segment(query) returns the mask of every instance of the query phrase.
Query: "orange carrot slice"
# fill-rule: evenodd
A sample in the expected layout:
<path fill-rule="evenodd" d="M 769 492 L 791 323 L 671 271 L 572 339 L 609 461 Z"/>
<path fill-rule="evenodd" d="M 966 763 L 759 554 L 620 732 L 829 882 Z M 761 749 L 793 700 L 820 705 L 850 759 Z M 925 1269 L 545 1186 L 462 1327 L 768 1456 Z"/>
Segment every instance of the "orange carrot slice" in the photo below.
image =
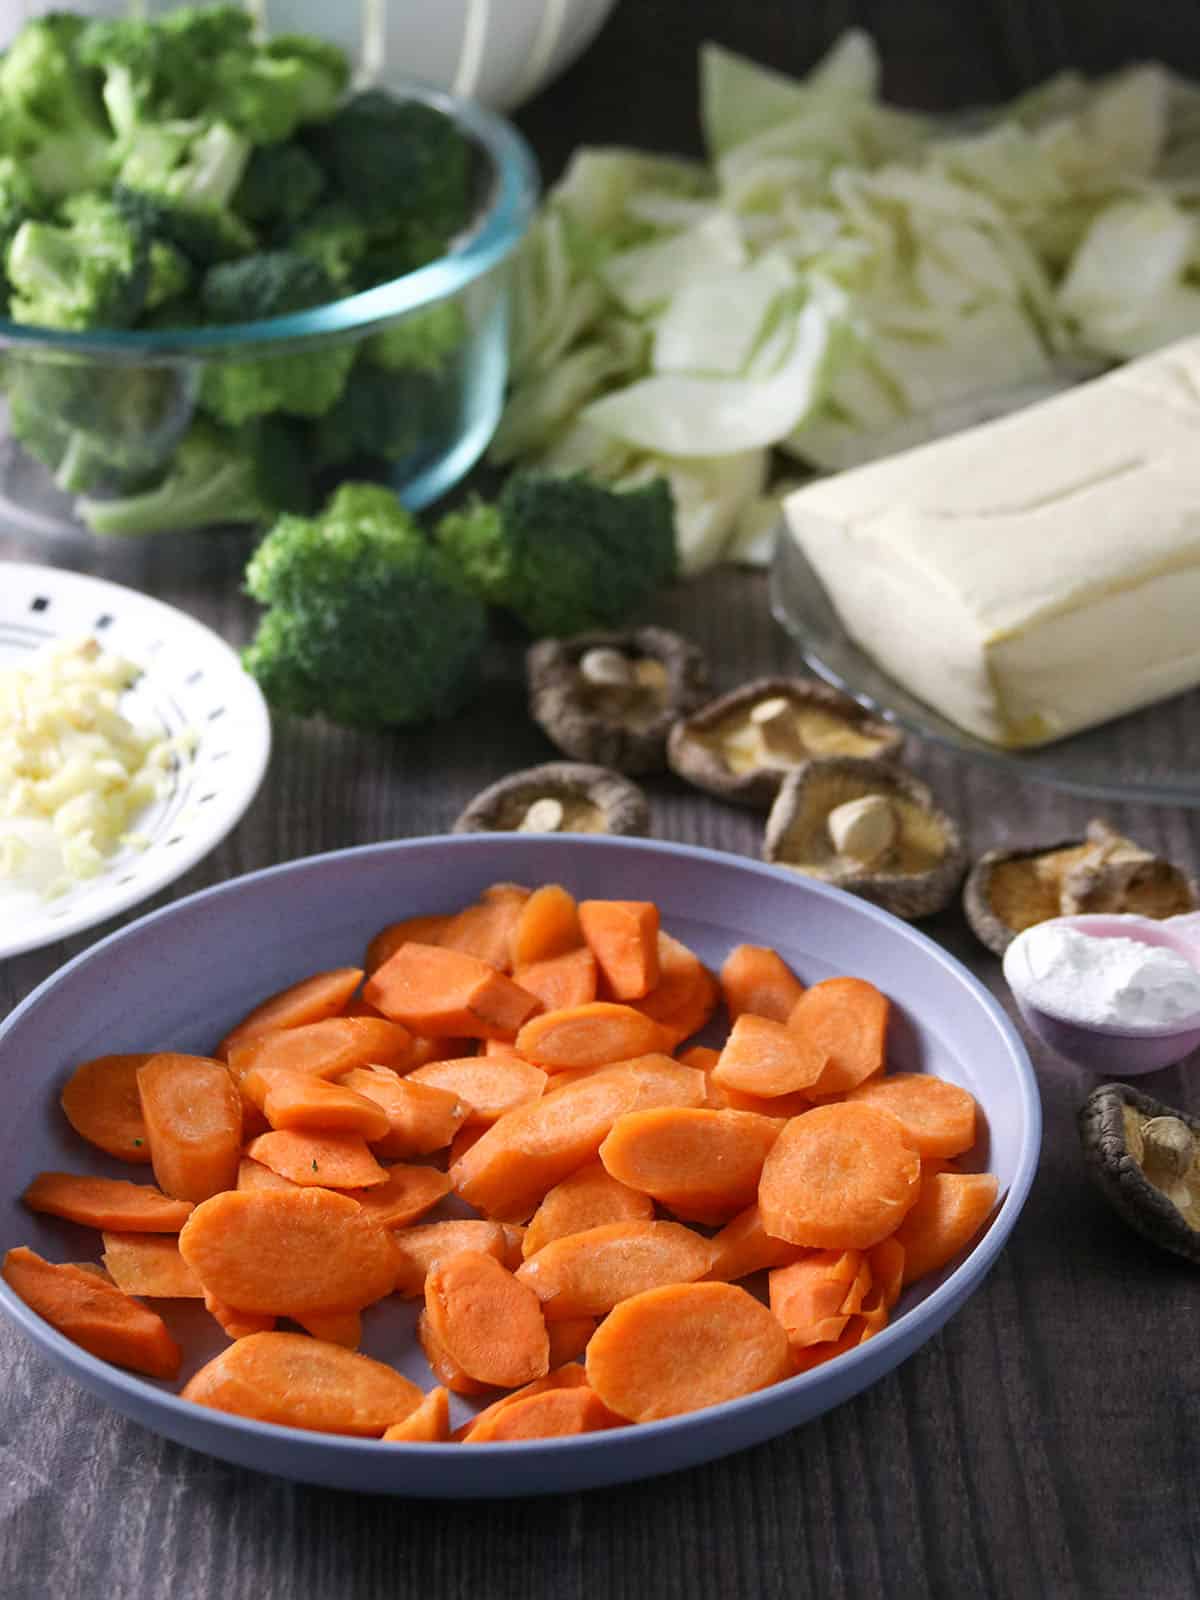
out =
<path fill-rule="evenodd" d="M 659 978 L 653 989 L 644 997 L 631 1003 L 644 1015 L 665 1028 L 676 1046 L 705 1027 L 719 1003 L 720 993 L 717 981 L 691 950 L 670 936 L 660 932 L 658 939 Z"/>
<path fill-rule="evenodd" d="M 348 1086 L 326 1082 L 315 1076 L 286 1068 L 253 1068 L 242 1085 L 251 1098 L 262 1092 L 262 1108 L 271 1127 L 276 1130 L 292 1129 L 307 1132 L 359 1135 L 369 1141 L 385 1137 L 391 1128 L 386 1113 L 374 1100 L 361 1095 Z"/>
<path fill-rule="evenodd" d="M 998 1181 L 994 1175 L 957 1173 L 942 1171 L 922 1180 L 918 1199 L 896 1230 L 896 1242 L 904 1248 L 903 1282 L 905 1286 L 946 1265 L 972 1240 L 994 1208 L 998 1191 Z"/>
<path fill-rule="evenodd" d="M 786 1331 L 793 1349 L 839 1339 L 852 1313 L 843 1307 L 857 1285 L 863 1259 L 859 1251 L 814 1251 L 791 1264 L 772 1270 L 769 1275 L 769 1297 L 771 1310 Z"/>
<path fill-rule="evenodd" d="M 204 1406 L 263 1421 L 315 1431 L 363 1437 L 382 1436 L 388 1427 L 412 1414 L 423 1400 L 422 1390 L 389 1366 L 330 1343 L 295 1333 L 267 1332 L 240 1339 L 199 1370 L 183 1389 L 182 1397 Z"/>
<path fill-rule="evenodd" d="M 137 1079 L 155 1177 L 160 1188 L 179 1198 L 198 1202 L 234 1186 L 241 1149 L 243 1112 L 240 1094 L 227 1068 L 219 1061 L 176 1053 L 164 1053 L 154 1056 L 138 1070 Z"/>
<path fill-rule="evenodd" d="M 203 1289 L 194 1272 L 181 1256 L 175 1236 L 107 1231 L 102 1233 L 104 1265 L 113 1283 L 125 1293 L 153 1298 L 203 1298 Z"/>
<path fill-rule="evenodd" d="M 550 961 L 577 950 L 585 942 L 575 898 L 561 885 L 549 884 L 538 888 L 522 904 L 512 930 L 509 955 L 514 974 L 518 974 L 521 968 Z"/>
<path fill-rule="evenodd" d="M 655 1208 L 650 1198 L 613 1178 L 598 1159 L 583 1165 L 549 1190 L 531 1219 L 524 1236 L 523 1251 L 528 1258 L 554 1240 L 608 1223 L 628 1221 L 652 1221 Z"/>
<path fill-rule="evenodd" d="M 868 1253 L 873 1283 L 880 1289 L 884 1307 L 889 1310 L 899 1298 L 903 1284 L 905 1253 L 903 1245 L 892 1235 L 871 1248 Z"/>
<path fill-rule="evenodd" d="M 387 1171 L 375 1158 L 360 1135 L 307 1133 L 295 1130 L 280 1130 L 258 1136 L 247 1145 L 246 1155 L 299 1186 L 335 1189 L 361 1189 L 387 1182 Z"/>
<path fill-rule="evenodd" d="M 42 1172 L 32 1181 L 22 1196 L 25 1205 L 33 1211 L 60 1217 L 92 1228 L 131 1232 L 178 1233 L 193 1209 L 192 1202 L 169 1197 L 153 1186 L 106 1178 L 55 1172 Z"/>
<path fill-rule="evenodd" d="M 411 917 L 385 926 L 369 942 L 364 961 L 365 972 L 370 975 L 386 962 L 404 944 L 410 942 L 437 944 L 441 933 L 452 920 L 450 913 Z"/>
<path fill-rule="evenodd" d="M 452 916 L 439 932 L 434 942 L 441 947 L 473 957 L 502 973 L 511 971 L 511 950 L 513 934 L 530 895 L 530 890 L 514 884 L 497 884 L 486 890 L 477 903 Z"/>
<path fill-rule="evenodd" d="M 284 1068 L 330 1080 L 369 1063 L 392 1066 L 405 1062 L 412 1045 L 412 1035 L 400 1024 L 381 1018 L 337 1016 L 315 1023 L 258 1034 L 232 1045 L 228 1055 L 229 1066 L 241 1081 L 255 1068 Z"/>
<path fill-rule="evenodd" d="M 712 1238 L 713 1258 L 707 1277 L 715 1281 L 733 1281 L 763 1270 L 788 1265 L 806 1253 L 803 1247 L 773 1238 L 764 1229 L 758 1204 L 746 1207 Z"/>
<path fill-rule="evenodd" d="M 869 1106 L 841 1102 L 818 1107 L 789 1121 L 764 1163 L 759 1190 L 759 1203 L 765 1228 L 776 1237 L 819 1248 L 868 1249 L 893 1232 L 915 1202 L 921 1186 L 919 1156 L 906 1144 L 903 1126 L 889 1114 Z"/>
<path fill-rule="evenodd" d="M 610 992 L 617 1000 L 626 1001 L 639 999 L 649 994 L 658 982 L 659 972 L 658 943 L 659 911 L 651 901 L 586 900 L 578 905 L 578 916 L 584 937 L 596 960 Z"/>
<path fill-rule="evenodd" d="M 378 1104 L 388 1119 L 388 1133 L 372 1142 L 378 1156 L 405 1157 L 428 1154 L 447 1147 L 467 1117 L 468 1107 L 451 1091 L 400 1076 L 390 1068 L 370 1066 L 356 1069 L 346 1074 L 341 1081 L 348 1087 Z"/>
<path fill-rule="evenodd" d="M 696 1281 L 705 1275 L 712 1262 L 710 1242 L 691 1229 L 672 1222 L 636 1221 L 605 1224 L 553 1240 L 526 1259 L 515 1275 L 538 1295 L 546 1321 L 603 1316 L 621 1301 L 661 1285 Z"/>
<path fill-rule="evenodd" d="M 543 1070 L 518 1058 L 507 1060 L 483 1057 L 470 1058 L 432 1063 L 409 1074 L 407 1082 L 432 1086 L 454 1095 L 467 1107 L 466 1123 L 490 1125 L 509 1110 L 540 1098 L 545 1088 L 547 1075 Z"/>
<path fill-rule="evenodd" d="M 727 1222 L 754 1201 L 764 1161 L 780 1133 L 782 1122 L 743 1112 L 664 1107 L 619 1116 L 600 1148 L 600 1158 L 609 1173 L 627 1185 L 649 1195 L 686 1220 L 713 1223 Z"/>
<path fill-rule="evenodd" d="M 721 1087 L 764 1098 L 795 1094 L 811 1088 L 820 1078 L 829 1058 L 823 1048 L 802 1032 L 782 1023 L 749 1012 L 738 1017 L 721 1052 L 720 1058 L 712 1073 L 713 1081 Z"/>
<path fill-rule="evenodd" d="M 134 1164 L 150 1164 L 150 1153 L 137 1086 L 137 1071 L 151 1058 L 148 1053 L 103 1056 L 86 1061 L 76 1068 L 61 1093 L 60 1104 L 72 1127 L 87 1141 L 118 1159 Z"/>
<path fill-rule="evenodd" d="M 516 1036 L 516 1047 L 524 1058 L 546 1068 L 602 1067 L 659 1051 L 668 1053 L 675 1042 L 669 1032 L 634 1008 L 608 1002 L 595 1002 L 544 1013 L 524 1025 Z"/>
<path fill-rule="evenodd" d="M 446 1388 L 439 1386 L 426 1393 L 421 1403 L 404 1421 L 394 1424 L 386 1430 L 382 1439 L 393 1442 L 445 1442 L 449 1437 L 449 1394 Z"/>
<path fill-rule="evenodd" d="M 859 1253 L 860 1257 L 855 1277 L 847 1289 L 846 1295 L 839 1309 L 843 1314 L 850 1315 L 858 1314 L 872 1287 L 873 1282 L 870 1264 L 867 1253 Z"/>
<path fill-rule="evenodd" d="M 407 1299 L 423 1296 L 427 1274 L 437 1262 L 465 1250 L 486 1253 L 503 1262 L 507 1261 L 508 1245 L 504 1229 L 500 1224 L 476 1219 L 455 1219 L 396 1230 L 392 1235 L 397 1251 L 398 1268 L 395 1285 L 396 1292 Z"/>
<path fill-rule="evenodd" d="M 227 1337 L 233 1340 L 243 1339 L 257 1333 L 273 1331 L 277 1322 L 275 1316 L 241 1311 L 229 1306 L 208 1290 L 204 1290 L 203 1297 L 205 1308 L 218 1324 Z"/>
<path fill-rule="evenodd" d="M 462 1157 L 489 1131 L 488 1126 L 483 1124 L 462 1125 L 451 1142 L 448 1154 L 448 1166 L 451 1171 Z"/>
<path fill-rule="evenodd" d="M 730 952 L 721 968 L 720 981 L 722 993 L 731 1021 L 735 1022 L 745 1013 L 786 1024 L 805 988 L 777 952 L 770 948 L 741 943 Z"/>
<path fill-rule="evenodd" d="M 584 1352 L 597 1325 L 597 1320 L 591 1316 L 547 1321 L 549 1346 L 549 1361 L 552 1369 L 573 1361 Z"/>
<path fill-rule="evenodd" d="M 432 1333 L 454 1363 L 472 1380 L 489 1385 L 515 1387 L 541 1376 L 548 1370 L 548 1339 L 538 1296 L 491 1256 L 482 1252 L 463 1251 L 437 1263 L 428 1274 L 425 1287 L 425 1309 Z"/>
<path fill-rule="evenodd" d="M 198 1206 L 180 1235 L 179 1249 L 206 1289 L 231 1306 L 264 1314 L 292 1316 L 317 1311 L 360 1309 L 392 1291 L 396 1274 L 396 1254 L 389 1235 L 355 1200 L 328 1190 L 225 1192 Z"/>
<path fill-rule="evenodd" d="M 362 980 L 364 972 L 357 968 L 340 968 L 311 975 L 269 997 L 249 1013 L 224 1036 L 215 1053 L 222 1059 L 228 1059 L 229 1049 L 250 1037 L 280 1028 L 290 1028 L 318 1022 L 341 1013 Z"/>
<path fill-rule="evenodd" d="M 538 1005 L 537 999 L 482 960 L 459 951 L 410 942 L 402 946 L 368 981 L 364 991 L 366 999 L 390 1017 L 422 1035 L 512 1038 Z"/>
<path fill-rule="evenodd" d="M 759 1115 L 788 1119 L 810 1110 L 814 1103 L 807 1091 L 768 1097 L 745 1093 L 719 1082 L 710 1071 L 708 1075 L 708 1095 L 706 1103 L 709 1108 L 752 1112 Z"/>
<path fill-rule="evenodd" d="M 848 1099 L 882 1109 L 897 1117 L 905 1128 L 909 1143 L 923 1156 L 950 1158 L 969 1150 L 975 1142 L 976 1103 L 969 1091 L 946 1080 L 927 1074 L 891 1073 L 869 1080 L 850 1092 Z"/>
<path fill-rule="evenodd" d="M 816 1094 L 828 1095 L 851 1089 L 884 1066 L 889 1003 L 884 995 L 868 981 L 850 977 L 837 977 L 817 983 L 802 993 L 787 1022 L 827 1056 L 827 1064 L 813 1089 Z"/>
<path fill-rule="evenodd" d="M 545 960 L 518 967 L 514 970 L 514 979 L 522 988 L 535 995 L 547 1012 L 594 1003 L 598 990 L 598 971 L 595 959 L 589 949 L 582 947 Z"/>
<path fill-rule="evenodd" d="M 418 1317 L 416 1329 L 418 1341 L 432 1372 L 440 1384 L 452 1392 L 463 1395 L 476 1395 L 486 1393 L 489 1386 L 469 1377 L 461 1367 L 452 1359 L 433 1331 L 427 1311 L 422 1309 Z"/>
<path fill-rule="evenodd" d="M 862 1330 L 860 1342 L 864 1342 L 886 1327 L 888 1320 L 888 1307 L 883 1289 L 875 1284 L 861 1304 L 858 1320 L 861 1324 Z"/>
<path fill-rule="evenodd" d="M 677 1059 L 683 1064 L 695 1067 L 707 1074 L 715 1067 L 720 1056 L 720 1051 L 714 1048 L 706 1046 L 695 1045 L 677 1052 Z"/>
<path fill-rule="evenodd" d="M 338 1345 L 349 1350 L 356 1350 L 361 1341 L 362 1332 L 360 1312 L 356 1311 L 328 1311 L 324 1312 L 311 1312 L 294 1319 L 314 1338 Z"/>
<path fill-rule="evenodd" d="M 562 1389 L 573 1389 L 587 1386 L 586 1374 L 581 1364 L 571 1362 L 549 1371 L 544 1375 L 495 1400 L 461 1425 L 452 1435 L 455 1440 L 465 1442 L 471 1439 L 476 1428 L 487 1428 L 499 1413 L 530 1397 Z"/>
<path fill-rule="evenodd" d="M 293 1189 L 297 1187 L 292 1181 L 259 1162 L 248 1157 L 243 1157 L 239 1163 L 236 1185 L 236 1190 L 243 1191 L 261 1189 Z"/>
<path fill-rule="evenodd" d="M 53 1265 L 26 1247 L 16 1247 L 5 1254 L 0 1273 L 14 1293 L 64 1336 L 97 1357 L 154 1377 L 173 1379 L 178 1373 L 183 1354 L 159 1316 L 102 1278 L 73 1265 Z"/>
<path fill-rule="evenodd" d="M 616 1418 L 590 1388 L 582 1387 L 554 1390 L 525 1398 L 501 1410 L 487 1423 L 473 1428 L 467 1442 L 477 1444 L 582 1435 L 622 1425 L 622 1419 Z"/>
<path fill-rule="evenodd" d="M 386 1171 L 386 1181 L 374 1187 L 343 1191 L 357 1201 L 380 1226 L 389 1229 L 409 1226 L 426 1213 L 450 1192 L 451 1184 L 448 1175 L 430 1166 L 393 1164 Z"/>
<path fill-rule="evenodd" d="M 587 1349 L 586 1372 L 589 1386 L 613 1412 L 634 1422 L 650 1421 L 695 1410 L 762 1389 L 788 1375 L 790 1362 L 786 1332 L 770 1311 L 739 1286 L 721 1283 L 688 1283 L 656 1288 L 619 1303 L 598 1328 Z"/>
<path fill-rule="evenodd" d="M 808 1345 L 795 1344 L 791 1346 L 793 1371 L 798 1374 L 809 1371 L 857 1347 L 863 1341 L 862 1318 L 849 1316 L 846 1320 L 841 1334 L 835 1339 L 816 1342 Z"/>

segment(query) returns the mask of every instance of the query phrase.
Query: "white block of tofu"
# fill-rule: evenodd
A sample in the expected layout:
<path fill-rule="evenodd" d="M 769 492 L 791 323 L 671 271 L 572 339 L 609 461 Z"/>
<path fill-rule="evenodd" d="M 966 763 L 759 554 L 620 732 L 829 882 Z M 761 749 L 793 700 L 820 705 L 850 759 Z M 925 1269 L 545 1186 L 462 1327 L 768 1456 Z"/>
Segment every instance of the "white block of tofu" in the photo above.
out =
<path fill-rule="evenodd" d="M 850 636 L 897 682 L 964 730 L 1007 747 L 1045 743 L 1200 683 L 1200 338 L 1193 338 L 1009 417 L 806 486 L 784 502 L 789 529 L 821 579 Z"/>

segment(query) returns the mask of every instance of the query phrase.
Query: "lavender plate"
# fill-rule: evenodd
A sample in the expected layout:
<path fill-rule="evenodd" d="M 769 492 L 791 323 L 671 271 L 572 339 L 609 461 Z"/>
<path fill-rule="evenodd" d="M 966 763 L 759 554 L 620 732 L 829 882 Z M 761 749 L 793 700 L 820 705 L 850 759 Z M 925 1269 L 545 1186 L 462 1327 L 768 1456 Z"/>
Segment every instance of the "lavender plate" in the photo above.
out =
<path fill-rule="evenodd" d="M 1010 1234 L 1033 1180 L 1040 1143 L 1040 1101 L 1027 1053 L 998 1005 L 964 968 L 925 936 L 863 901 L 781 869 L 697 848 L 630 839 L 472 835 L 381 844 L 309 858 L 239 878 L 149 914 L 92 947 L 51 977 L 0 1026 L 0 1086 L 6 1111 L 0 1138 L 0 1166 L 9 1181 L 0 1209 L 0 1251 L 24 1242 L 55 1260 L 96 1259 L 96 1235 L 74 1225 L 26 1212 L 18 1196 L 33 1174 L 44 1167 L 131 1176 L 75 1137 L 57 1108 L 57 1092 L 73 1064 L 98 1053 L 170 1048 L 201 1053 L 260 997 L 318 968 L 358 962 L 367 938 L 389 920 L 464 904 L 494 881 L 562 882 L 578 895 L 655 899 L 666 926 L 715 967 L 738 941 L 774 945 L 807 983 L 842 972 L 872 979 L 895 1001 L 889 1056 L 895 1068 L 934 1072 L 969 1087 L 980 1104 L 983 1124 L 974 1160 L 999 1178 L 1002 1201 L 989 1226 L 960 1260 L 905 1292 L 887 1329 L 850 1354 L 768 1390 L 683 1417 L 574 1439 L 484 1446 L 393 1444 L 321 1435 L 239 1419 L 183 1402 L 170 1387 L 110 1367 L 61 1337 L 0 1283 L 0 1308 L 62 1369 L 122 1412 L 170 1438 L 237 1464 L 335 1488 L 452 1498 L 558 1493 L 629 1481 L 711 1460 L 785 1432 L 829 1410 L 883 1376 L 934 1334 L 979 1286 Z M 372 1307 L 364 1316 L 364 1352 L 391 1361 L 427 1388 L 432 1381 L 412 1334 L 416 1306 L 399 1302 Z M 158 1302 L 188 1354 L 182 1380 L 224 1342 L 196 1302 Z"/>

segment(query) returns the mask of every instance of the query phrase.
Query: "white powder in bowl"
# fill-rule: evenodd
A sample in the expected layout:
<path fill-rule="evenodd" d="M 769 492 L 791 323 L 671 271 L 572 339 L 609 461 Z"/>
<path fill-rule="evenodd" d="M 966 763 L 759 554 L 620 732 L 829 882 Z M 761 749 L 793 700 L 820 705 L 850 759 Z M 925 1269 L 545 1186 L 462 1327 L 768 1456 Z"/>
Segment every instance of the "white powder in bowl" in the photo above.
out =
<path fill-rule="evenodd" d="M 1004 974 L 1011 987 L 1027 1002 L 1072 1022 L 1130 1027 L 1182 1023 L 1200 1016 L 1200 969 L 1172 949 L 1124 937 L 1098 937 L 1052 921 L 1029 928 L 1010 944 L 1004 959 Z"/>

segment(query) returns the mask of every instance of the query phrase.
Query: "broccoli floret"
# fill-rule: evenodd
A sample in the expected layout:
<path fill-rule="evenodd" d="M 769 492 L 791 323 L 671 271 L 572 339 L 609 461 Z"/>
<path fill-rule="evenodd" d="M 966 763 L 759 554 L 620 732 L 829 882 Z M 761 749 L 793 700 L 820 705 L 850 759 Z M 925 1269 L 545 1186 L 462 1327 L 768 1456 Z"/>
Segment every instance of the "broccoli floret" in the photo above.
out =
<path fill-rule="evenodd" d="M 450 356 L 462 345 L 466 332 L 466 320 L 461 302 L 451 299 L 407 315 L 367 341 L 367 359 L 375 365 L 390 371 L 412 370 L 433 372 L 443 369 Z"/>
<path fill-rule="evenodd" d="M 8 154 L 18 158 L 39 190 L 52 198 L 99 187 L 108 182 L 113 162 L 113 138 L 99 93 L 99 78 L 77 57 L 77 45 L 85 20 L 66 13 L 52 13 L 23 26 L 0 62 L 0 141 Z"/>
<path fill-rule="evenodd" d="M 80 499 L 75 510 L 88 527 L 100 535 L 135 536 L 190 529 L 215 524 L 265 521 L 284 509 L 303 508 L 307 503 L 309 482 L 303 451 L 293 432 L 277 419 L 269 419 L 255 427 L 234 433 L 203 421 L 195 422 L 176 448 L 164 476 L 150 487 L 120 498 Z"/>
<path fill-rule="evenodd" d="M 331 189 L 357 211 L 380 238 L 394 235 L 412 221 L 442 241 L 436 253 L 467 222 L 470 209 L 470 146 L 450 118 L 421 102 L 395 100 L 384 91 L 370 90 L 355 95 L 326 122 L 307 130 L 304 138 L 328 175 Z"/>
<path fill-rule="evenodd" d="M 246 591 L 268 608 L 242 660 L 276 708 L 302 716 L 321 713 L 335 721 L 357 726 L 410 725 L 449 715 L 460 707 L 477 685 L 487 628 L 485 606 L 459 586 L 453 568 L 389 490 L 376 484 L 344 484 L 315 519 L 284 516 L 262 541 L 246 569 Z"/>
<path fill-rule="evenodd" d="M 287 227 L 310 215 L 325 186 L 324 173 L 303 146 L 295 143 L 282 143 L 255 148 L 233 199 L 233 210 L 247 222 L 256 227 Z"/>
<path fill-rule="evenodd" d="M 206 366 L 201 389 L 202 404 L 216 419 L 236 427 L 253 417 L 277 411 L 304 416 L 320 416 L 331 408 L 342 393 L 357 350 L 353 343 L 345 342 L 302 353 L 278 355 L 256 360 L 212 362 Z M 199 292 L 205 315 L 211 322 L 250 321 L 271 318 L 320 304 L 336 297 L 336 289 L 316 262 L 294 251 L 262 252 L 208 269 Z"/>
<path fill-rule="evenodd" d="M 368 231 L 364 222 L 347 206 L 339 202 L 330 202 L 318 208 L 289 233 L 286 248 L 306 256 L 316 262 L 339 289 L 346 290 L 357 286 L 356 276 L 358 265 L 368 249 Z"/>
<path fill-rule="evenodd" d="M 567 635 L 592 628 L 622 625 L 636 608 L 676 574 L 673 498 L 664 479 L 641 488 L 617 492 L 582 475 L 512 474 L 494 505 L 477 500 L 441 519 L 435 535 L 472 589 L 488 602 L 507 607 L 535 635 Z"/>
<path fill-rule="evenodd" d="M 423 371 L 389 372 L 360 362 L 337 403 L 314 423 L 313 450 L 322 467 L 371 458 L 390 463 L 403 462 L 437 431 L 457 396 L 434 376 Z"/>
<path fill-rule="evenodd" d="M 193 278 L 193 269 L 186 256 L 166 239 L 152 239 L 149 248 L 148 278 L 144 306 L 145 311 L 152 311 L 185 295 L 191 286 Z"/>
<path fill-rule="evenodd" d="M 280 34 L 257 50 L 236 49 L 221 54 L 213 64 L 208 104 L 212 114 L 224 118 L 256 144 L 265 145 L 290 139 L 301 125 L 322 120 L 333 112 L 349 78 L 346 56 L 336 47 L 320 39 Z"/>
<path fill-rule="evenodd" d="M 62 206 L 63 225 L 33 220 L 21 223 L 8 249 L 7 270 L 12 289 L 11 314 L 16 321 L 63 329 L 129 326 L 144 306 L 149 274 L 149 241 L 142 229 L 110 201 L 91 193 L 72 196 Z"/>
<path fill-rule="evenodd" d="M 241 256 L 255 248 L 255 238 L 245 224 L 231 212 L 215 206 L 184 204 L 118 184 L 111 191 L 112 202 L 122 213 L 141 226 L 150 237 L 165 239 L 200 267 Z"/>
<path fill-rule="evenodd" d="M 10 157 L 0 157 L 0 263 L 5 260 L 12 240 L 21 224 L 38 216 L 44 208 L 42 198 L 19 162 Z"/>
<path fill-rule="evenodd" d="M 101 95 L 112 126 L 119 137 L 127 136 L 138 123 L 152 115 L 178 115 L 177 104 L 166 81 L 171 65 L 166 37 L 159 27 L 145 19 L 128 18 L 122 19 L 96 19 L 86 24 L 78 36 L 77 51 L 79 61 L 102 74 Z"/>
<path fill-rule="evenodd" d="M 391 281 L 438 259 L 445 252 L 448 240 L 446 235 L 419 222 L 410 222 L 403 225 L 392 237 L 372 242 L 357 265 L 356 286 L 364 290 Z"/>

